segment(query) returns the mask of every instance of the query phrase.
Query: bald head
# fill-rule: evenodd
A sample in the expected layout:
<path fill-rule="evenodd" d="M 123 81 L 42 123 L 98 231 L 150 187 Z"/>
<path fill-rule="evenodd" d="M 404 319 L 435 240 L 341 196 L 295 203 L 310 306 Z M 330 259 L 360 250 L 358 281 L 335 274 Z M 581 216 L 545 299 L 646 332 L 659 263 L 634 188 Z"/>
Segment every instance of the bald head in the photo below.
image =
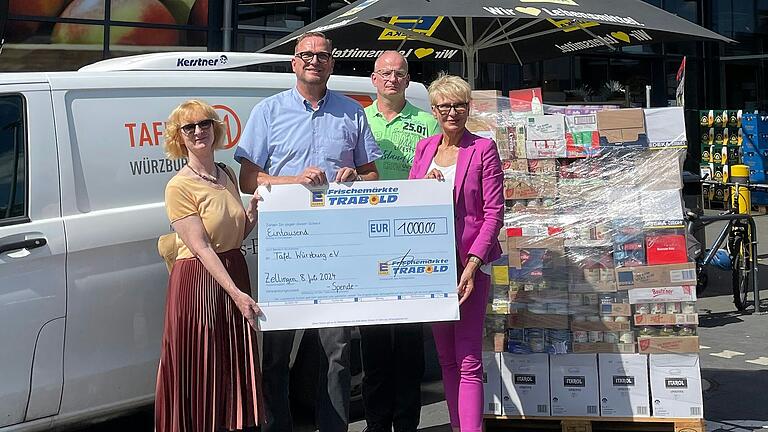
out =
<path fill-rule="evenodd" d="M 408 72 L 408 63 L 405 57 L 399 52 L 394 50 L 385 51 L 381 56 L 379 56 L 375 62 L 374 69 L 376 71 L 384 69 L 395 70 L 400 70 Z"/>

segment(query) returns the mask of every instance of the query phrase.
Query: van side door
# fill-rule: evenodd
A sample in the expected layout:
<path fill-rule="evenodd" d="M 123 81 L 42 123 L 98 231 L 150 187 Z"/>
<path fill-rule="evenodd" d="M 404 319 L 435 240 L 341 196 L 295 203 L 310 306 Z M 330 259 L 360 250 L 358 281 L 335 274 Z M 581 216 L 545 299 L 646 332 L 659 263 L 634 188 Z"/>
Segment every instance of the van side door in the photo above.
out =
<path fill-rule="evenodd" d="M 63 224 L 60 215 L 59 180 L 56 144 L 49 86 L 45 83 L 0 85 L 0 346 L 0 363 L 2 378 L 0 382 L 0 427 L 58 414 L 63 382 L 63 349 L 66 287 L 64 270 L 66 253 Z"/>

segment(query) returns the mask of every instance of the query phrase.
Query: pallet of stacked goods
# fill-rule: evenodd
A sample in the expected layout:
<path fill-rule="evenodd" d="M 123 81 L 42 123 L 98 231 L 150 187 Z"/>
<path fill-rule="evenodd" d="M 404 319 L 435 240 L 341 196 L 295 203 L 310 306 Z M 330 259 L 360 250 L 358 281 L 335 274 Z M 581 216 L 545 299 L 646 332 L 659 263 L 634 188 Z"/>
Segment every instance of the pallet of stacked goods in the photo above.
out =
<path fill-rule="evenodd" d="M 484 355 L 487 426 L 508 428 L 529 427 L 531 423 L 560 422 L 563 431 L 597 422 L 657 422 L 701 431 L 701 408 L 693 397 L 690 404 L 678 409 L 670 408 L 670 396 L 684 392 L 701 395 L 697 358 L 695 295 L 686 297 L 695 283 L 695 272 L 688 260 L 682 228 L 681 165 L 687 145 L 681 108 L 649 110 L 582 107 L 544 108 L 548 115 L 500 111 L 493 113 L 496 123 L 492 133 L 505 135 L 498 143 L 505 172 L 506 224 L 499 237 L 505 254 L 491 268 L 493 283 L 485 326 Z M 667 296 L 668 303 L 646 298 L 649 292 Z M 681 382 L 691 383 L 691 389 L 680 389 Z M 672 371 L 684 371 L 685 376 L 672 375 Z"/>
<path fill-rule="evenodd" d="M 750 167 L 749 179 L 751 183 L 762 184 L 768 183 L 768 117 L 757 114 L 745 114 L 742 116 L 743 138 L 742 148 L 743 154 L 743 163 Z M 762 191 L 756 191 L 751 194 L 751 203 L 764 209 L 768 202 L 768 192 Z"/>
<path fill-rule="evenodd" d="M 745 135 L 745 130 L 742 126 L 742 110 L 701 110 L 699 114 L 699 137 L 701 144 L 701 175 L 711 181 L 725 182 L 729 179 L 730 167 L 742 163 L 742 145 Z M 725 186 L 719 186 L 705 185 L 702 191 L 706 208 L 715 209 L 723 209 L 727 207 L 730 190 Z"/>

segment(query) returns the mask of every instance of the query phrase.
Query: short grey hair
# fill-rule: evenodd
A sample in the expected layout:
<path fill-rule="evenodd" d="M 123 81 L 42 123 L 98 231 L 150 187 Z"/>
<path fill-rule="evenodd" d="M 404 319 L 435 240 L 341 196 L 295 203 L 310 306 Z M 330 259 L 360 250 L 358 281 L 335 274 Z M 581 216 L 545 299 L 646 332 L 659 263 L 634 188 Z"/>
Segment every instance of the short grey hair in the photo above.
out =
<path fill-rule="evenodd" d="M 312 37 L 316 37 L 324 39 L 328 45 L 331 53 L 333 49 L 333 45 L 332 40 L 327 37 L 324 33 L 315 31 L 311 31 L 305 33 L 301 35 L 296 39 L 295 43 L 294 52 L 300 43 L 305 39 Z"/>

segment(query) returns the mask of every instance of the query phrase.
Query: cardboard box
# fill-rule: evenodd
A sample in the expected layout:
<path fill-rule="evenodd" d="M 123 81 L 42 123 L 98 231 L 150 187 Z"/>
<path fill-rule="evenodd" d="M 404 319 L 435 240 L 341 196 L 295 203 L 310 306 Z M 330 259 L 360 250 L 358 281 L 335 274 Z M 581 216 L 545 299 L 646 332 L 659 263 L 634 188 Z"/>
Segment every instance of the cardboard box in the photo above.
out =
<path fill-rule="evenodd" d="M 662 287 L 685 285 L 696 285 L 696 272 L 695 263 L 684 263 L 680 264 L 674 264 L 650 266 L 641 266 L 616 268 L 616 278 L 619 289 Z"/>
<path fill-rule="evenodd" d="M 515 159 L 504 161 L 503 169 L 511 173 L 504 173 L 507 174 L 528 173 L 528 159 L 522 158 Z"/>
<path fill-rule="evenodd" d="M 557 160 L 551 159 L 528 159 L 528 169 L 530 173 L 538 175 L 542 177 L 550 177 L 556 181 L 558 170 Z"/>
<path fill-rule="evenodd" d="M 599 153 L 599 137 L 596 112 L 591 113 L 569 114 L 566 115 L 566 136 L 567 158 L 580 158 L 593 156 Z"/>
<path fill-rule="evenodd" d="M 611 316 L 632 316 L 631 305 L 626 303 L 610 303 L 606 304 L 600 304 L 600 315 Z"/>
<path fill-rule="evenodd" d="M 565 261 L 563 255 L 560 251 L 546 248 L 521 248 L 519 249 L 509 249 L 509 267 L 517 269 L 556 269 L 565 270 Z"/>
<path fill-rule="evenodd" d="M 649 358 L 650 382 L 653 417 L 670 418 L 703 418 L 703 400 L 699 358 L 698 354 L 651 354 Z"/>
<path fill-rule="evenodd" d="M 516 175 L 513 177 L 508 177 L 504 179 L 504 198 L 507 200 L 530 199 L 538 198 L 539 196 L 538 190 L 534 186 L 530 178 L 526 175 Z"/>
<path fill-rule="evenodd" d="M 539 237 L 517 236 L 510 236 L 507 240 L 507 244 L 508 250 L 519 249 L 547 249 L 555 251 L 559 251 L 564 253 L 564 240 L 559 237 Z"/>
<path fill-rule="evenodd" d="M 675 234 L 662 234 L 660 235 L 646 235 L 645 239 L 646 243 L 646 255 L 648 265 L 658 265 L 688 263 L 687 244 L 685 235 Z"/>
<path fill-rule="evenodd" d="M 571 322 L 571 330 L 582 331 L 608 331 L 612 332 L 623 331 L 629 331 L 631 327 L 630 322 L 613 322 L 615 321 L 608 322 L 604 321 L 594 322 L 585 321 L 583 322 Z"/>
<path fill-rule="evenodd" d="M 699 336 L 652 336 L 650 337 L 638 337 L 638 352 L 642 353 L 651 354 L 688 353 L 695 353 L 699 352 Z"/>
<path fill-rule="evenodd" d="M 509 286 L 509 281 L 508 262 L 507 265 L 492 265 L 492 284 L 497 285 L 502 285 Z"/>
<path fill-rule="evenodd" d="M 622 109 L 603 111 L 597 113 L 597 121 L 601 147 L 610 146 L 625 146 L 648 147 L 649 144 L 646 132 L 644 114 L 642 109 Z"/>
<path fill-rule="evenodd" d="M 596 354 L 565 354 L 550 356 L 550 376 L 551 412 L 552 416 L 599 416 L 599 390 L 597 360 Z"/>
<path fill-rule="evenodd" d="M 662 227 L 666 226 L 683 225 L 682 197 L 681 190 L 677 189 L 671 190 L 658 190 L 654 191 L 646 190 L 640 192 L 640 201 L 642 209 L 642 218 L 645 226 L 658 226 Z"/>
<path fill-rule="evenodd" d="M 471 92 L 472 102 L 472 111 L 476 113 L 496 113 L 500 111 L 507 99 L 503 97 L 501 91 L 495 90 L 474 90 Z"/>
<path fill-rule="evenodd" d="M 512 312 L 511 303 L 507 300 L 497 299 L 493 299 L 488 305 L 487 303 L 486 312 L 487 315 L 497 314 L 501 314 L 506 315 Z"/>
<path fill-rule="evenodd" d="M 541 105 L 543 100 L 542 93 L 542 89 L 539 87 L 532 88 L 512 90 L 509 93 L 509 104 L 511 112 L 516 112 L 529 113 L 533 111 L 534 98 L 538 101 L 537 104 Z"/>
<path fill-rule="evenodd" d="M 650 417 L 650 402 L 648 363 L 648 356 L 643 354 L 598 354 L 599 365 L 601 416 L 607 417 Z"/>
<path fill-rule="evenodd" d="M 644 112 L 649 143 L 650 148 L 687 148 L 686 124 L 685 119 L 684 112 L 682 107 L 666 107 L 660 108 L 645 109 Z"/>
<path fill-rule="evenodd" d="M 503 353 L 501 371 L 502 416 L 524 416 L 528 417 L 545 416 L 550 416 L 549 362 L 549 354 L 531 354 L 523 355 L 507 353 Z"/>
<path fill-rule="evenodd" d="M 696 301 L 696 293 L 695 286 L 673 286 L 669 287 L 645 288 L 636 288 L 628 291 L 629 299 L 630 304 L 649 303 L 662 303 L 673 302 Z"/>
<path fill-rule="evenodd" d="M 493 352 L 500 353 L 506 351 L 505 340 L 505 333 L 488 333 L 483 336 L 482 343 L 482 350 L 485 352 Z"/>
<path fill-rule="evenodd" d="M 573 353 L 617 353 L 630 354 L 636 352 L 636 344 L 632 343 L 617 343 L 617 344 L 602 342 L 595 343 L 573 343 Z"/>
<path fill-rule="evenodd" d="M 639 219 L 633 218 L 631 219 L 620 219 L 614 220 L 613 227 L 614 261 L 615 267 L 637 266 L 646 264 L 645 243 L 645 234 L 642 229 L 643 222 Z"/>
<path fill-rule="evenodd" d="M 564 330 L 569 328 L 568 315 L 550 314 L 537 314 L 524 310 L 520 311 L 520 312 L 509 314 L 507 320 L 507 324 L 509 328 L 535 328 L 558 329 L 562 329 Z"/>
<path fill-rule="evenodd" d="M 636 326 L 646 326 L 669 325 L 698 325 L 698 314 L 638 314 L 634 316 L 634 322 Z"/>
<path fill-rule="evenodd" d="M 563 115 L 559 114 L 541 115 L 529 117 L 526 126 L 526 155 L 528 159 L 548 159 L 563 158 L 567 157 L 567 148 L 565 138 L 565 120 Z"/>
<path fill-rule="evenodd" d="M 482 352 L 483 371 L 484 415 L 501 415 L 501 353 L 489 352 Z"/>

